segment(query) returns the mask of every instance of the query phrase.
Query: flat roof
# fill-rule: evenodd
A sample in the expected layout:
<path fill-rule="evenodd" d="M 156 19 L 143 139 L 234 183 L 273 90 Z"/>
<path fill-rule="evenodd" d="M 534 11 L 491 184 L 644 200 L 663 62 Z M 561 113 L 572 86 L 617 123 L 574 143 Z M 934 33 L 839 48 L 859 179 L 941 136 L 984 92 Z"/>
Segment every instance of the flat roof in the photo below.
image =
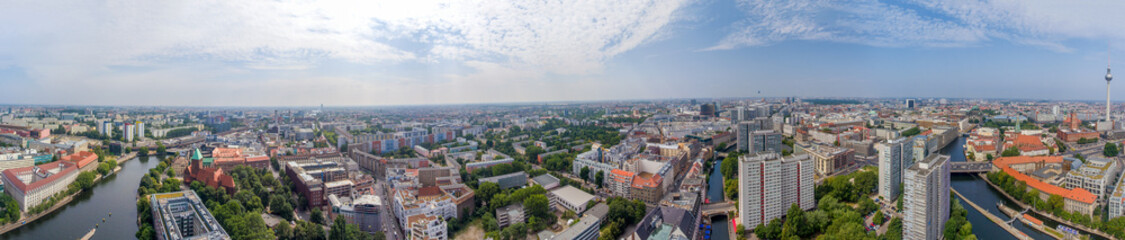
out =
<path fill-rule="evenodd" d="M 594 196 L 586 192 L 572 186 L 564 186 L 551 191 L 551 192 L 557 196 L 562 200 L 567 202 L 573 205 L 583 205 L 590 201 L 594 199 Z"/>

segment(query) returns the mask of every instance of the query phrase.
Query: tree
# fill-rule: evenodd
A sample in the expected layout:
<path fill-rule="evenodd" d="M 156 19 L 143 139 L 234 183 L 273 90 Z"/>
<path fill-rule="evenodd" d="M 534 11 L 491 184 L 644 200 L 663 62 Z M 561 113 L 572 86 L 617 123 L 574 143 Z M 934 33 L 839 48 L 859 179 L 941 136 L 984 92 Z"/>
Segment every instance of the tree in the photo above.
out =
<path fill-rule="evenodd" d="M 342 240 L 355 239 L 350 234 L 347 229 L 348 225 L 343 217 L 338 216 L 334 221 L 330 229 L 328 236 L 328 240 Z"/>
<path fill-rule="evenodd" d="M 1114 157 L 1118 155 L 1119 151 L 1117 145 L 1114 143 L 1109 143 L 1107 142 L 1104 147 L 1103 151 L 1103 155 L 1107 157 Z"/>
<path fill-rule="evenodd" d="M 601 187 L 603 186 L 605 176 L 604 171 L 598 171 L 595 176 L 595 180 L 598 186 Z"/>
<path fill-rule="evenodd" d="M 792 204 L 785 216 L 785 221 L 782 227 L 782 238 L 795 237 L 805 237 L 812 234 L 811 228 L 809 228 L 807 221 L 805 217 L 805 212 L 796 204 Z"/>
<path fill-rule="evenodd" d="M 877 211 L 875 215 L 873 217 L 873 223 L 875 223 L 877 225 L 882 225 L 882 224 L 884 221 L 885 216 L 884 216 L 882 211 Z"/>
<path fill-rule="evenodd" d="M 549 208 L 549 201 L 545 195 L 533 195 L 526 198 L 523 202 L 523 206 L 526 212 L 531 216 L 542 218 L 547 218 L 552 217 Z"/>
<path fill-rule="evenodd" d="M 493 182 L 481 182 L 478 187 L 476 191 L 477 196 L 479 196 L 478 199 L 485 200 L 491 199 L 493 195 L 498 194 L 501 190 L 498 184 Z"/>
<path fill-rule="evenodd" d="M 1062 197 L 1056 194 L 1051 194 L 1049 198 L 1048 199 L 1047 204 L 1051 211 L 1056 211 L 1064 209 L 1064 202 Z"/>
<path fill-rule="evenodd" d="M 318 225 L 310 222 L 304 221 L 298 221 L 297 227 L 294 233 L 294 239 L 311 240 L 326 240 L 325 233 L 322 228 Z"/>
<path fill-rule="evenodd" d="M 280 216 L 285 219 L 289 221 L 293 221 L 293 208 L 288 201 L 284 195 L 277 194 L 271 195 L 269 201 L 271 213 Z"/>
<path fill-rule="evenodd" d="M 1013 146 L 1005 150 L 1001 153 L 1002 158 L 1003 157 L 1020 156 L 1021 153 L 1017 147 Z"/>
<path fill-rule="evenodd" d="M 93 185 L 95 183 L 93 182 L 96 175 L 94 172 L 87 171 L 79 174 L 75 181 L 81 189 L 89 190 Z"/>
<path fill-rule="evenodd" d="M 291 226 L 290 226 L 288 222 L 282 222 L 280 223 L 274 227 L 275 236 L 280 240 L 286 240 L 293 239 L 293 230 Z"/>
<path fill-rule="evenodd" d="M 317 224 L 325 224 L 325 220 L 321 210 L 319 209 L 321 208 L 313 208 L 310 214 L 310 221 Z"/>
<path fill-rule="evenodd" d="M 584 166 L 580 171 L 579 176 L 581 179 L 586 180 L 590 180 L 589 176 L 590 170 L 591 169 L 587 166 Z"/>
<path fill-rule="evenodd" d="M 738 174 L 737 169 L 738 171 L 738 154 L 730 154 L 721 162 L 720 169 L 724 179 L 730 179 L 734 178 L 734 175 Z"/>

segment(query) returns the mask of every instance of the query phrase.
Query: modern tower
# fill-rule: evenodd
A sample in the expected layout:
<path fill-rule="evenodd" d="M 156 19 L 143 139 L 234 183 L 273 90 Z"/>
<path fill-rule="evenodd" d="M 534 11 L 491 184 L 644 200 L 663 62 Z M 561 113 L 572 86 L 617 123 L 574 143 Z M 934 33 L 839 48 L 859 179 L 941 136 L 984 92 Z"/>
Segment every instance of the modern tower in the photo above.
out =
<path fill-rule="evenodd" d="M 898 198 L 903 179 L 902 174 L 903 170 L 913 165 L 913 144 L 911 138 L 898 138 L 900 139 L 890 140 L 877 144 L 876 147 L 879 155 L 878 166 L 879 167 L 878 190 L 879 195 L 884 197 L 886 201 L 893 201 Z"/>
<path fill-rule="evenodd" d="M 938 239 L 941 235 L 950 214 L 950 174 L 949 157 L 942 155 L 931 155 L 925 159 L 918 162 L 903 171 L 904 190 L 903 196 L 904 200 L 903 239 Z"/>
<path fill-rule="evenodd" d="M 1105 122 L 1110 123 L 1110 83 L 1112 79 L 1111 69 L 1110 64 L 1111 66 L 1111 57 L 1109 57 L 1107 52 L 1107 73 L 1105 77 L 1107 84 L 1106 110 Z"/>
<path fill-rule="evenodd" d="M 807 154 L 794 155 L 786 157 L 774 152 L 761 152 L 761 153 L 739 156 L 739 176 L 738 180 L 739 194 L 739 218 L 744 228 L 751 229 L 761 224 L 766 224 L 771 220 L 783 217 L 791 206 L 795 204 L 805 211 L 816 207 L 814 178 L 815 172 L 815 161 Z"/>

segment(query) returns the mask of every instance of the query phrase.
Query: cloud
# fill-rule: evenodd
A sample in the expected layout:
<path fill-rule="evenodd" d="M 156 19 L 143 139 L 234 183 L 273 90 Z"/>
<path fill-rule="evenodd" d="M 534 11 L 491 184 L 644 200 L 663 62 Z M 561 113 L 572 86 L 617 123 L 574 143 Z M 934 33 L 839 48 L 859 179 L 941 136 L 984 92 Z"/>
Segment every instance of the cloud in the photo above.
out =
<path fill-rule="evenodd" d="M 87 90 L 115 92 L 107 84 L 127 82 L 157 86 L 178 86 L 201 89 L 181 82 L 216 84 L 220 87 L 250 85 L 264 86 L 295 81 L 300 76 L 315 85 L 318 80 L 332 86 L 398 84 L 402 81 L 422 82 L 436 75 L 440 82 L 490 81 L 507 82 L 545 79 L 557 75 L 581 77 L 600 74 L 608 60 L 658 38 L 662 30 L 675 21 L 677 11 L 691 0 L 470 1 L 398 0 L 252 1 L 150 1 L 128 0 L 92 1 L 63 0 L 41 1 L 12 0 L 0 3 L 0 68 L 15 66 L 25 70 L 38 89 L 28 89 L 34 91 L 70 86 L 90 86 Z M 90 91 L 59 91 L 60 99 L 91 99 Z M 426 71 L 422 76 L 399 67 L 419 66 Z M 284 104 L 298 102 L 293 98 L 270 98 Z M 104 102 L 108 104 L 129 101 L 118 99 Z"/>
<path fill-rule="evenodd" d="M 1114 24 L 1125 21 L 1125 16 L 1112 10 L 1125 8 L 1125 1 L 1089 1 L 1080 3 L 1051 1 L 1004 1 L 950 0 L 894 2 L 871 0 L 799 0 L 795 1 L 739 0 L 739 7 L 747 18 L 732 25 L 733 31 L 707 50 L 721 50 L 752 46 L 760 46 L 791 40 L 806 40 L 851 43 L 882 47 L 956 47 L 980 45 L 992 40 L 1006 40 L 1019 44 L 1037 46 L 1058 51 L 1069 51 L 1063 42 L 1074 39 L 1087 39 L 1121 41 L 1125 40 L 1125 32 L 1115 30 Z"/>

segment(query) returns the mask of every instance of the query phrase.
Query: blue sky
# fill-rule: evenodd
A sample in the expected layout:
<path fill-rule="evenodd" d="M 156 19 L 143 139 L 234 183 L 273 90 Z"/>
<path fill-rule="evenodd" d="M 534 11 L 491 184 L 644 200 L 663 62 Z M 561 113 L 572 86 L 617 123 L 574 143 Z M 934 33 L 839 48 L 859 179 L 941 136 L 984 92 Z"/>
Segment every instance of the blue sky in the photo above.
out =
<path fill-rule="evenodd" d="M 937 0 L 932 1 L 814 0 L 769 1 L 749 0 L 428 1 L 83 1 L 71 0 L 31 1 L 0 1 L 0 104 L 162 105 L 229 106 L 327 105 L 331 106 L 394 105 L 624 99 L 799 96 L 804 97 L 926 97 L 1067 99 L 1094 100 L 1102 97 L 1107 49 L 1117 54 L 1125 44 L 1125 1 L 1015 1 Z M 1115 87 L 1114 99 L 1125 99 L 1125 88 Z"/>

